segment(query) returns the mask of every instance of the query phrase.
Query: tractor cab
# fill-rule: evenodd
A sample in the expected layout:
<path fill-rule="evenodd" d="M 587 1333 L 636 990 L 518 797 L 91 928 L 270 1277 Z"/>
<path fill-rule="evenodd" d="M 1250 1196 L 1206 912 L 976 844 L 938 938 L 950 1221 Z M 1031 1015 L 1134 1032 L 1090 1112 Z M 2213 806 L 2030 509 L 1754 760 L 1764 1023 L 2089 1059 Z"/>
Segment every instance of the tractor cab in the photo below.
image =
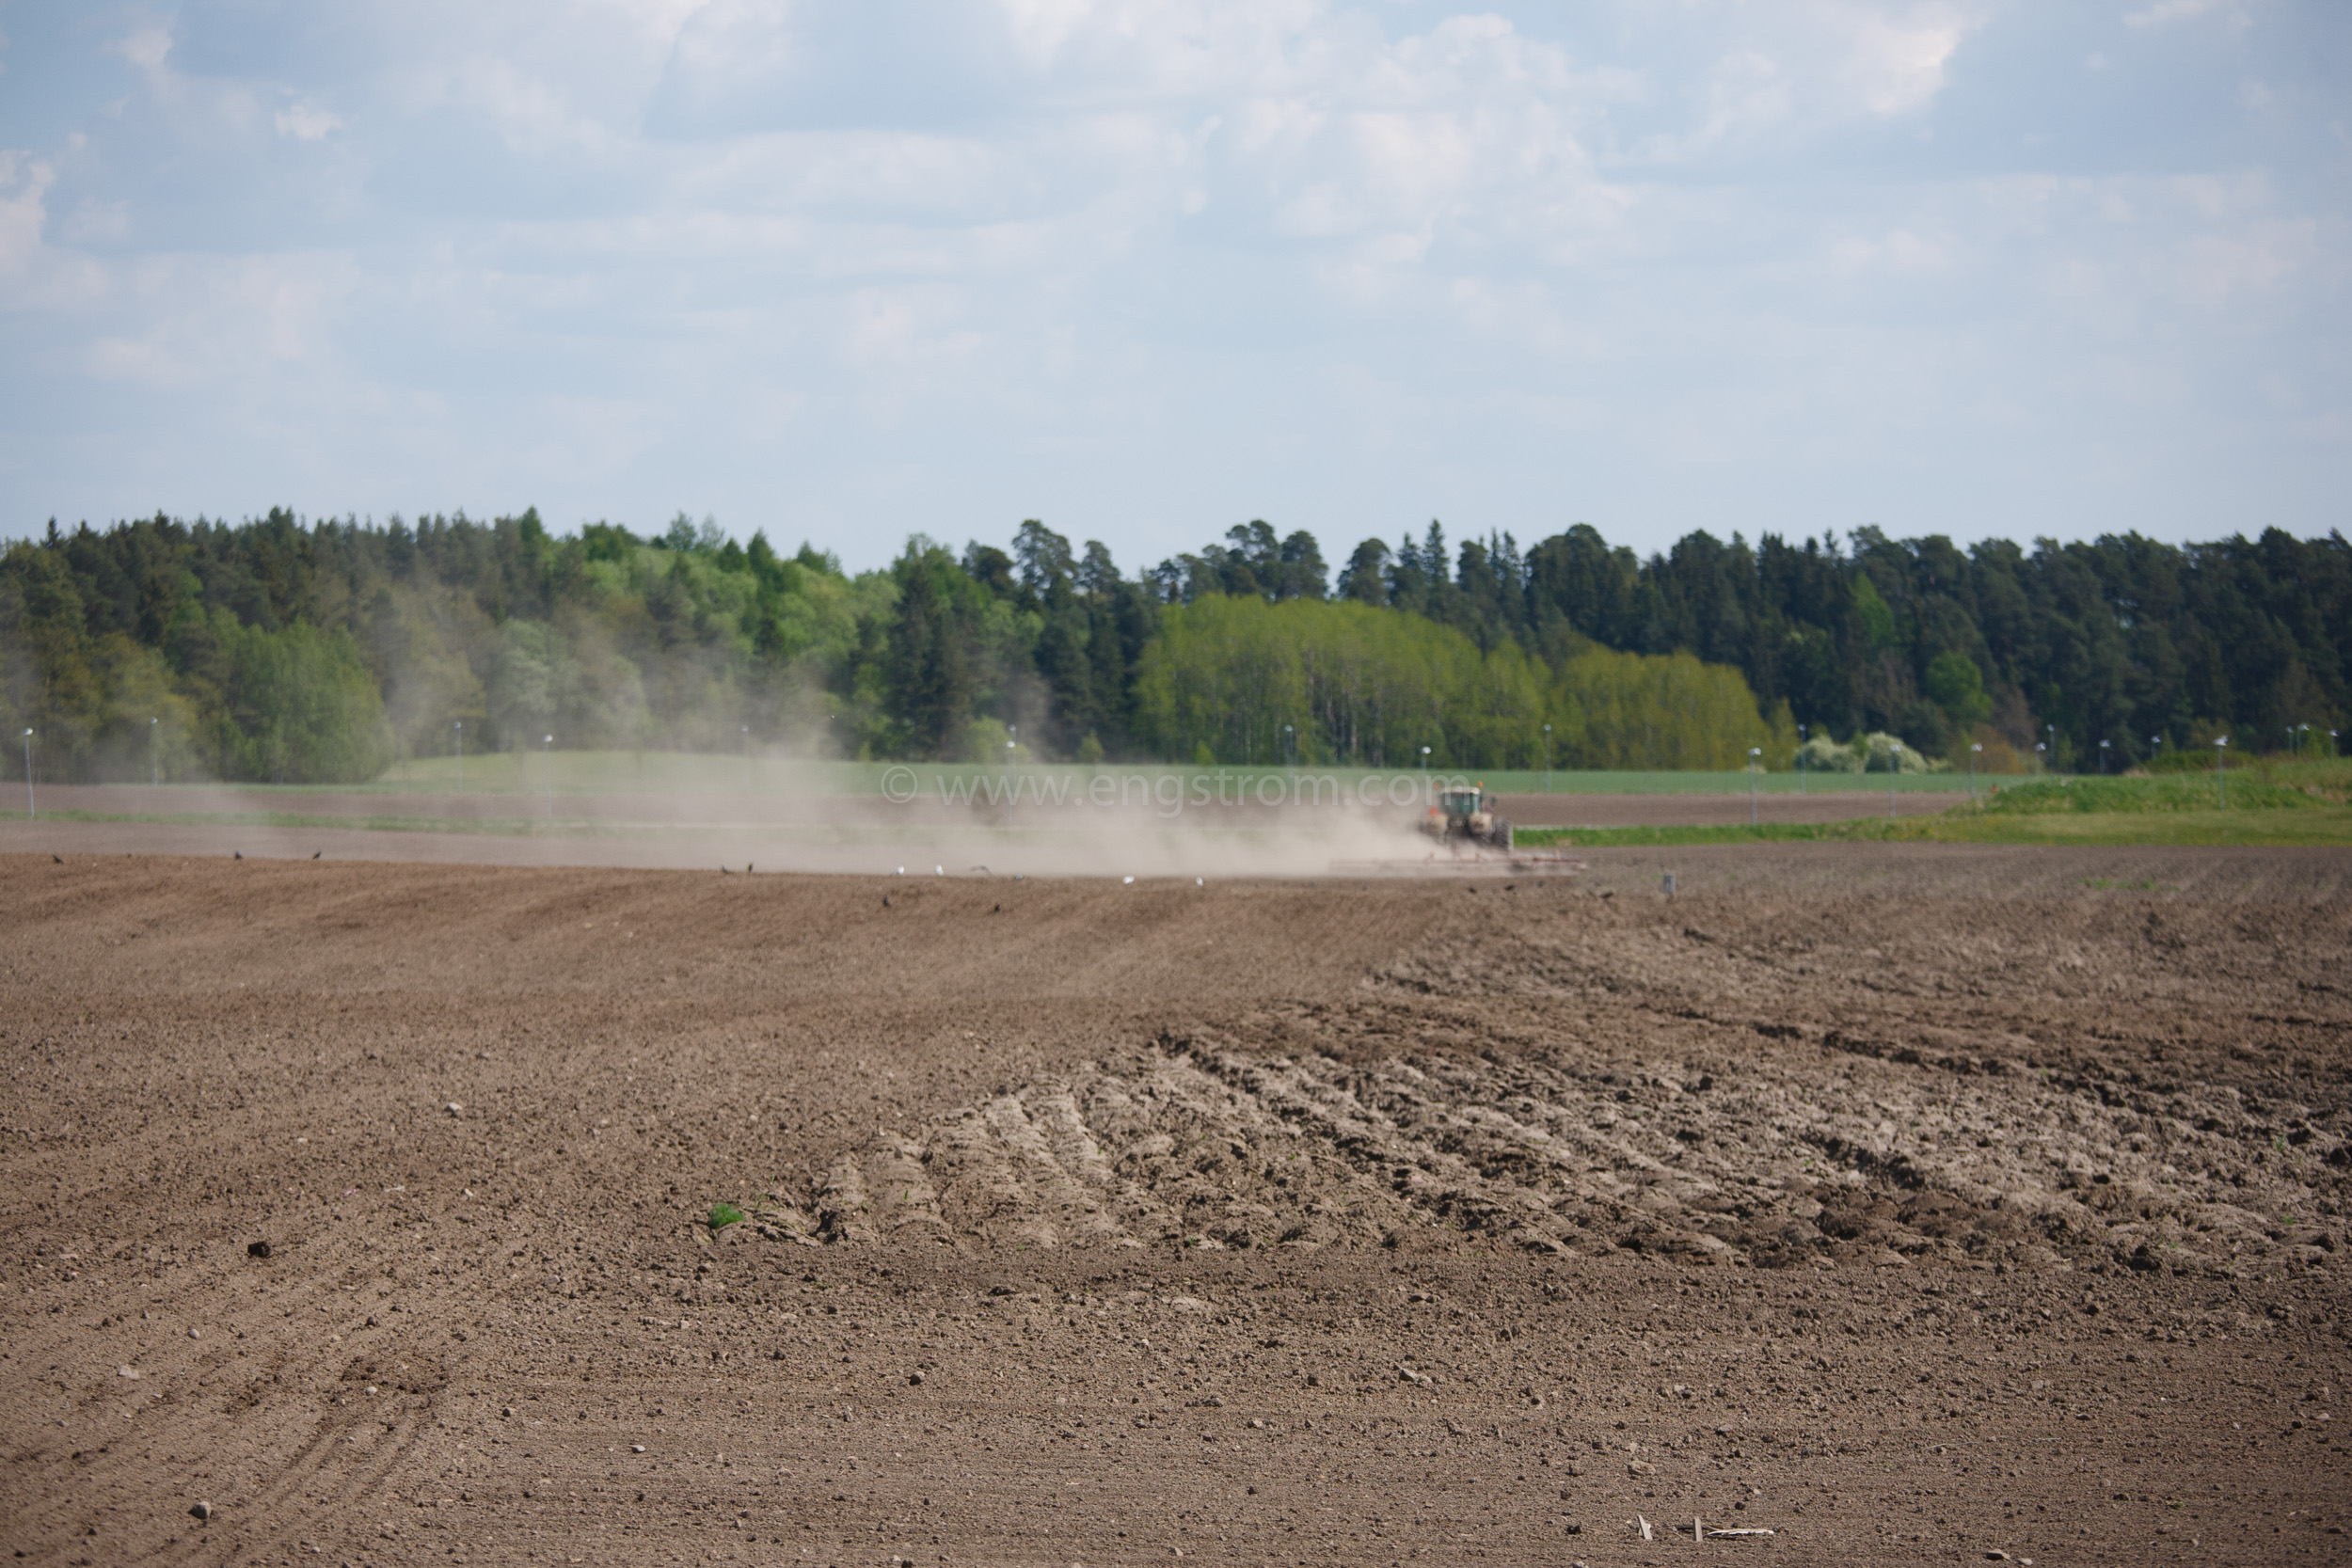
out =
<path fill-rule="evenodd" d="M 1498 814 L 1496 801 L 1483 790 L 1483 784 L 1441 787 L 1426 814 L 1422 829 L 1432 836 L 1446 840 L 1464 839 L 1503 849 L 1511 848 L 1511 825 Z"/>
<path fill-rule="evenodd" d="M 1451 820 L 1459 820 L 1482 814 L 1485 810 L 1483 788 L 1475 786 L 1442 789 L 1438 794 L 1438 810 Z"/>

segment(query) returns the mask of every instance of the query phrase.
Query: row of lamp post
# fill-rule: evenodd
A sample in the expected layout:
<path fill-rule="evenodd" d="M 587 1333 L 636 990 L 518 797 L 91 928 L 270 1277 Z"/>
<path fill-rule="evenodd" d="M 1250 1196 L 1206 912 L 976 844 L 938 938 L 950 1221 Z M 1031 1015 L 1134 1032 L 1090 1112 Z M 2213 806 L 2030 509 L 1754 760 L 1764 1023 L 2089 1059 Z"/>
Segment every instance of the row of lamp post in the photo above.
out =
<path fill-rule="evenodd" d="M 554 818 L 552 788 L 551 749 L 553 736 L 546 732 L 543 736 L 543 784 L 546 818 L 551 822 Z M 463 794 L 463 720 L 453 721 L 453 750 L 455 762 L 456 793 Z M 743 726 L 746 741 L 747 775 L 749 767 L 748 726 Z"/>
<path fill-rule="evenodd" d="M 27 726 L 22 733 L 24 753 L 28 821 L 37 817 L 34 771 L 31 752 L 36 731 Z M 151 717 L 151 782 L 156 785 L 160 785 L 160 764 L 158 747 L 158 719 Z"/>
<path fill-rule="evenodd" d="M 2304 746 L 2312 737 L 2312 726 L 2306 722 L 2288 726 L 2287 731 L 2291 755 L 2299 758 Z M 2328 729 L 2325 733 L 2329 742 L 2329 754 L 2331 759 L 2340 755 L 2340 735 L 2336 729 Z"/>
<path fill-rule="evenodd" d="M 2035 743 L 2037 770 L 2046 775 L 2056 761 L 2054 723 L 2045 725 L 2046 741 Z M 1545 750 L 1544 788 L 1548 794 L 1554 788 L 1554 736 L 1552 724 L 1542 724 Z M 1805 744 L 1809 737 L 1809 724 L 1798 723 L 1800 744 L 1795 752 L 1800 795 L 1808 792 Z M 1890 816 L 1895 815 L 1894 776 L 1899 773 L 1902 744 L 1898 740 L 1890 741 Z M 1972 742 L 1969 747 L 1969 796 L 1977 795 L 1977 773 L 1984 746 Z M 1752 821 L 1756 819 L 1755 802 L 1757 787 L 1753 776 L 1760 767 L 1761 748 L 1750 748 L 1748 764 L 1752 778 Z M 1283 725 L 1285 765 L 1295 770 L 1296 763 L 1294 728 Z M 2108 773 L 2112 742 L 2104 738 L 2097 742 L 2101 775 Z M 1419 749 L 1421 769 L 1425 779 L 1433 748 L 1425 744 Z M 2306 723 L 2287 729 L 2291 751 L 2297 745 L 2297 731 L 2308 733 L 2312 727 Z M 2339 731 L 2327 730 L 2332 755 L 2337 752 Z M 2163 736 L 2151 736 L 2151 756 L 2161 751 Z M 1009 753 L 1013 750 L 1014 742 L 1006 743 Z"/>

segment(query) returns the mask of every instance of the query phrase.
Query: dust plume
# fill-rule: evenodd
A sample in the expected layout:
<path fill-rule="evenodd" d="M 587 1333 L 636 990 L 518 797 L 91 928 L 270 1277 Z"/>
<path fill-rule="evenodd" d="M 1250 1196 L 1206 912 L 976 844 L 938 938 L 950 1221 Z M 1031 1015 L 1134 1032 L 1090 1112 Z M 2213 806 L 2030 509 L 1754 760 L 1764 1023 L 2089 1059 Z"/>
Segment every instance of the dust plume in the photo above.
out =
<path fill-rule="evenodd" d="M 1417 773 L 1343 778 L 1207 770 L 875 768 L 758 752 L 738 758 L 605 752 L 594 786 L 580 783 L 591 758 L 518 751 L 467 759 L 461 793 L 454 759 L 358 789 L 110 785 L 44 786 L 49 819 L 0 829 L 8 847 L 310 859 L 312 855 L 449 863 L 656 867 L 922 876 L 1221 878 L 1496 869 L 1474 855 L 1440 847 L 1418 832 L 1428 784 Z"/>

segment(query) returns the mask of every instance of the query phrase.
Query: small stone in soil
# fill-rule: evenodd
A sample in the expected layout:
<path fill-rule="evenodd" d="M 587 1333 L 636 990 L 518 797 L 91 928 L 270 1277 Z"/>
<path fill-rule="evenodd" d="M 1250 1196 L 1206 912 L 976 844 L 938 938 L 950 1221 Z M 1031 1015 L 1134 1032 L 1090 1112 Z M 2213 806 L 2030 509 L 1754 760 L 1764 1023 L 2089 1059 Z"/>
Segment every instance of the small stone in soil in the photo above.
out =
<path fill-rule="evenodd" d="M 209 1521 L 213 1513 L 213 1508 L 209 1501 L 199 1500 L 191 1506 L 188 1512 L 190 1516 L 200 1521 Z"/>
<path fill-rule="evenodd" d="M 249 1257 L 257 1259 L 265 1259 L 271 1256 L 271 1243 L 265 1240 L 258 1240 L 249 1243 L 246 1250 Z"/>

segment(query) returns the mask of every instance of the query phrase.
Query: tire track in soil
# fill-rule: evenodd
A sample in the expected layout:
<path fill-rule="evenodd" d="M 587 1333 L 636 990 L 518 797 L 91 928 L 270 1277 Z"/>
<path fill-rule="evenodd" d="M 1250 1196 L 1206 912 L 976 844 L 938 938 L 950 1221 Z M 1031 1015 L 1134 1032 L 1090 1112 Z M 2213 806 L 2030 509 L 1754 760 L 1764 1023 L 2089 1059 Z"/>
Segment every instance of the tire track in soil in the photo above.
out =
<path fill-rule="evenodd" d="M 143 1560 L 235 1563 L 281 1550 L 316 1524 L 328 1522 L 375 1494 L 416 1444 L 445 1379 L 437 1362 L 412 1368 L 405 1361 L 380 1374 L 387 1402 L 322 1411 L 308 1435 L 280 1459 L 253 1461 L 264 1481 L 239 1498 L 240 1510 L 212 1524 L 188 1518 L 183 1534 L 140 1556 Z M 222 1338 L 206 1345 L 188 1368 L 141 1370 L 138 1383 L 156 1378 L 160 1384 L 137 1414 L 148 1424 L 160 1418 L 208 1429 L 214 1446 L 252 1428 L 239 1418 L 268 1402 L 268 1387 L 294 1367 L 295 1354 L 282 1350 L 250 1370 L 241 1387 L 224 1389 L 219 1375 L 232 1366 L 233 1342 Z M 141 1292 L 154 1317 L 216 1323 L 233 1320 L 234 1308 L 223 1310 L 221 1280 L 212 1277 Z M 11 1354 L 21 1359 L 74 1355 L 94 1324 L 11 1339 Z M 70 1499 L 61 1495 L 12 1517 L 11 1526 L 36 1535 L 59 1532 Z M 377 1363 L 356 1357 L 344 1370 L 338 1393 L 318 1396 L 340 1407 L 377 1376 Z M 71 1455 L 93 1470 L 137 1433 L 129 1431 Z M 102 1416 L 120 1400 L 112 1388 L 91 1387 L 81 1400 L 82 1410 Z M 25 1446 L 8 1455 L 11 1465 L 34 1465 L 54 1456 L 47 1446 Z M 288 1414 L 280 1402 L 262 1433 L 282 1432 Z M 320 1287 L 279 1279 L 277 1290 L 301 1295 Z M 358 1457 L 344 1452 L 363 1432 L 371 1438 Z M 324 1496 L 307 1490 L 324 1478 L 331 1482 Z M 119 1470 L 129 1460 L 118 1455 L 110 1467 Z"/>
<path fill-rule="evenodd" d="M 1866 965 L 1839 970 L 1823 924 L 1800 918 L 1762 931 L 1736 899 L 1686 903 L 1700 923 L 1618 911 L 1576 922 L 1496 920 L 1493 896 L 1371 976 L 1397 1006 L 1246 1020 L 1000 1094 L 843 1157 L 818 1189 L 761 1214 L 771 1234 L 833 1242 L 920 1238 L 950 1248 L 1171 1242 L 1192 1248 L 1442 1245 L 1442 1233 L 1497 1234 L 1532 1250 L 1629 1248 L 1682 1260 L 1776 1266 L 1863 1255 L 2057 1268 L 2068 1259 L 2226 1277 L 2277 1263 L 2327 1263 L 2351 1155 L 2346 1104 L 2274 1077 L 2258 1085 L 2213 1056 L 2151 1076 L 2107 1057 L 2178 1029 L 2164 1008 L 2198 994 L 2173 960 L 2196 940 L 2224 970 L 2262 973 L 2274 994 L 2333 995 L 2327 982 L 2279 974 L 2276 911 L 2082 903 L 2040 941 L 1922 929 L 1917 908 L 1880 907 L 1864 927 Z M 2099 971 L 2099 1010 L 2046 1052 L 2024 1008 L 2046 1009 L 2050 976 Z M 1726 999 L 1747 1007 L 1828 1010 L 1836 1025 L 1721 1015 Z M 2249 1014 L 2322 1042 L 2348 1019 Z M 1066 1165 L 1039 1135 L 1033 1107 L 1080 1155 Z M 1285 1055 L 1268 1041 L 1320 1032 L 1317 1050 Z M 1565 1031 L 1551 1004 L 1565 999 L 1590 1010 Z M 1595 1050 L 1613 1029 L 1634 1049 Z M 2341 907 L 2313 910 L 2342 930 Z"/>
<path fill-rule="evenodd" d="M 1204 1036 L 1110 1059 L 937 1117 L 913 1133 L 877 1134 L 800 1199 L 755 1203 L 754 1222 L 774 1241 L 930 1244 L 969 1254 L 1017 1246 L 1430 1248 L 1451 1234 L 1499 1236 L 1516 1246 L 1557 1254 L 1622 1247 L 1692 1262 L 1773 1266 L 1893 1253 L 2046 1268 L 2069 1259 L 2227 1276 L 2274 1261 L 2325 1262 L 2331 1249 L 2295 1237 L 2275 1216 L 2334 1199 L 2345 1140 L 2298 1102 L 2276 1101 L 2254 1118 L 2233 1093 L 2189 1085 L 2158 1101 L 1986 1057 L 1948 1068 L 1832 1036 L 1820 1048 L 1846 1088 L 1833 1104 L 1818 1092 L 1820 1063 L 1726 1063 L 1697 1073 L 1681 1058 L 1578 1070 L 1551 1061 L 1407 1052 L 1358 1067 L 1327 1055 L 1261 1056 Z M 2296 1146 L 2268 1130 L 2294 1126 Z"/>
<path fill-rule="evenodd" d="M 366 1502 L 378 1497 L 420 1439 L 434 1405 L 429 1400 L 404 1399 L 390 1422 L 373 1411 L 323 1415 L 310 1439 L 280 1464 L 273 1476 L 241 1503 L 234 1519 L 216 1534 L 208 1528 L 153 1559 L 163 1562 L 211 1561 L 229 1564 L 258 1561 L 275 1553 L 282 1560 L 307 1545 L 307 1536 L 333 1531 L 351 1536 L 347 1520 Z M 382 1439 L 369 1442 L 357 1457 L 348 1453 L 361 1433 L 381 1429 Z"/>

